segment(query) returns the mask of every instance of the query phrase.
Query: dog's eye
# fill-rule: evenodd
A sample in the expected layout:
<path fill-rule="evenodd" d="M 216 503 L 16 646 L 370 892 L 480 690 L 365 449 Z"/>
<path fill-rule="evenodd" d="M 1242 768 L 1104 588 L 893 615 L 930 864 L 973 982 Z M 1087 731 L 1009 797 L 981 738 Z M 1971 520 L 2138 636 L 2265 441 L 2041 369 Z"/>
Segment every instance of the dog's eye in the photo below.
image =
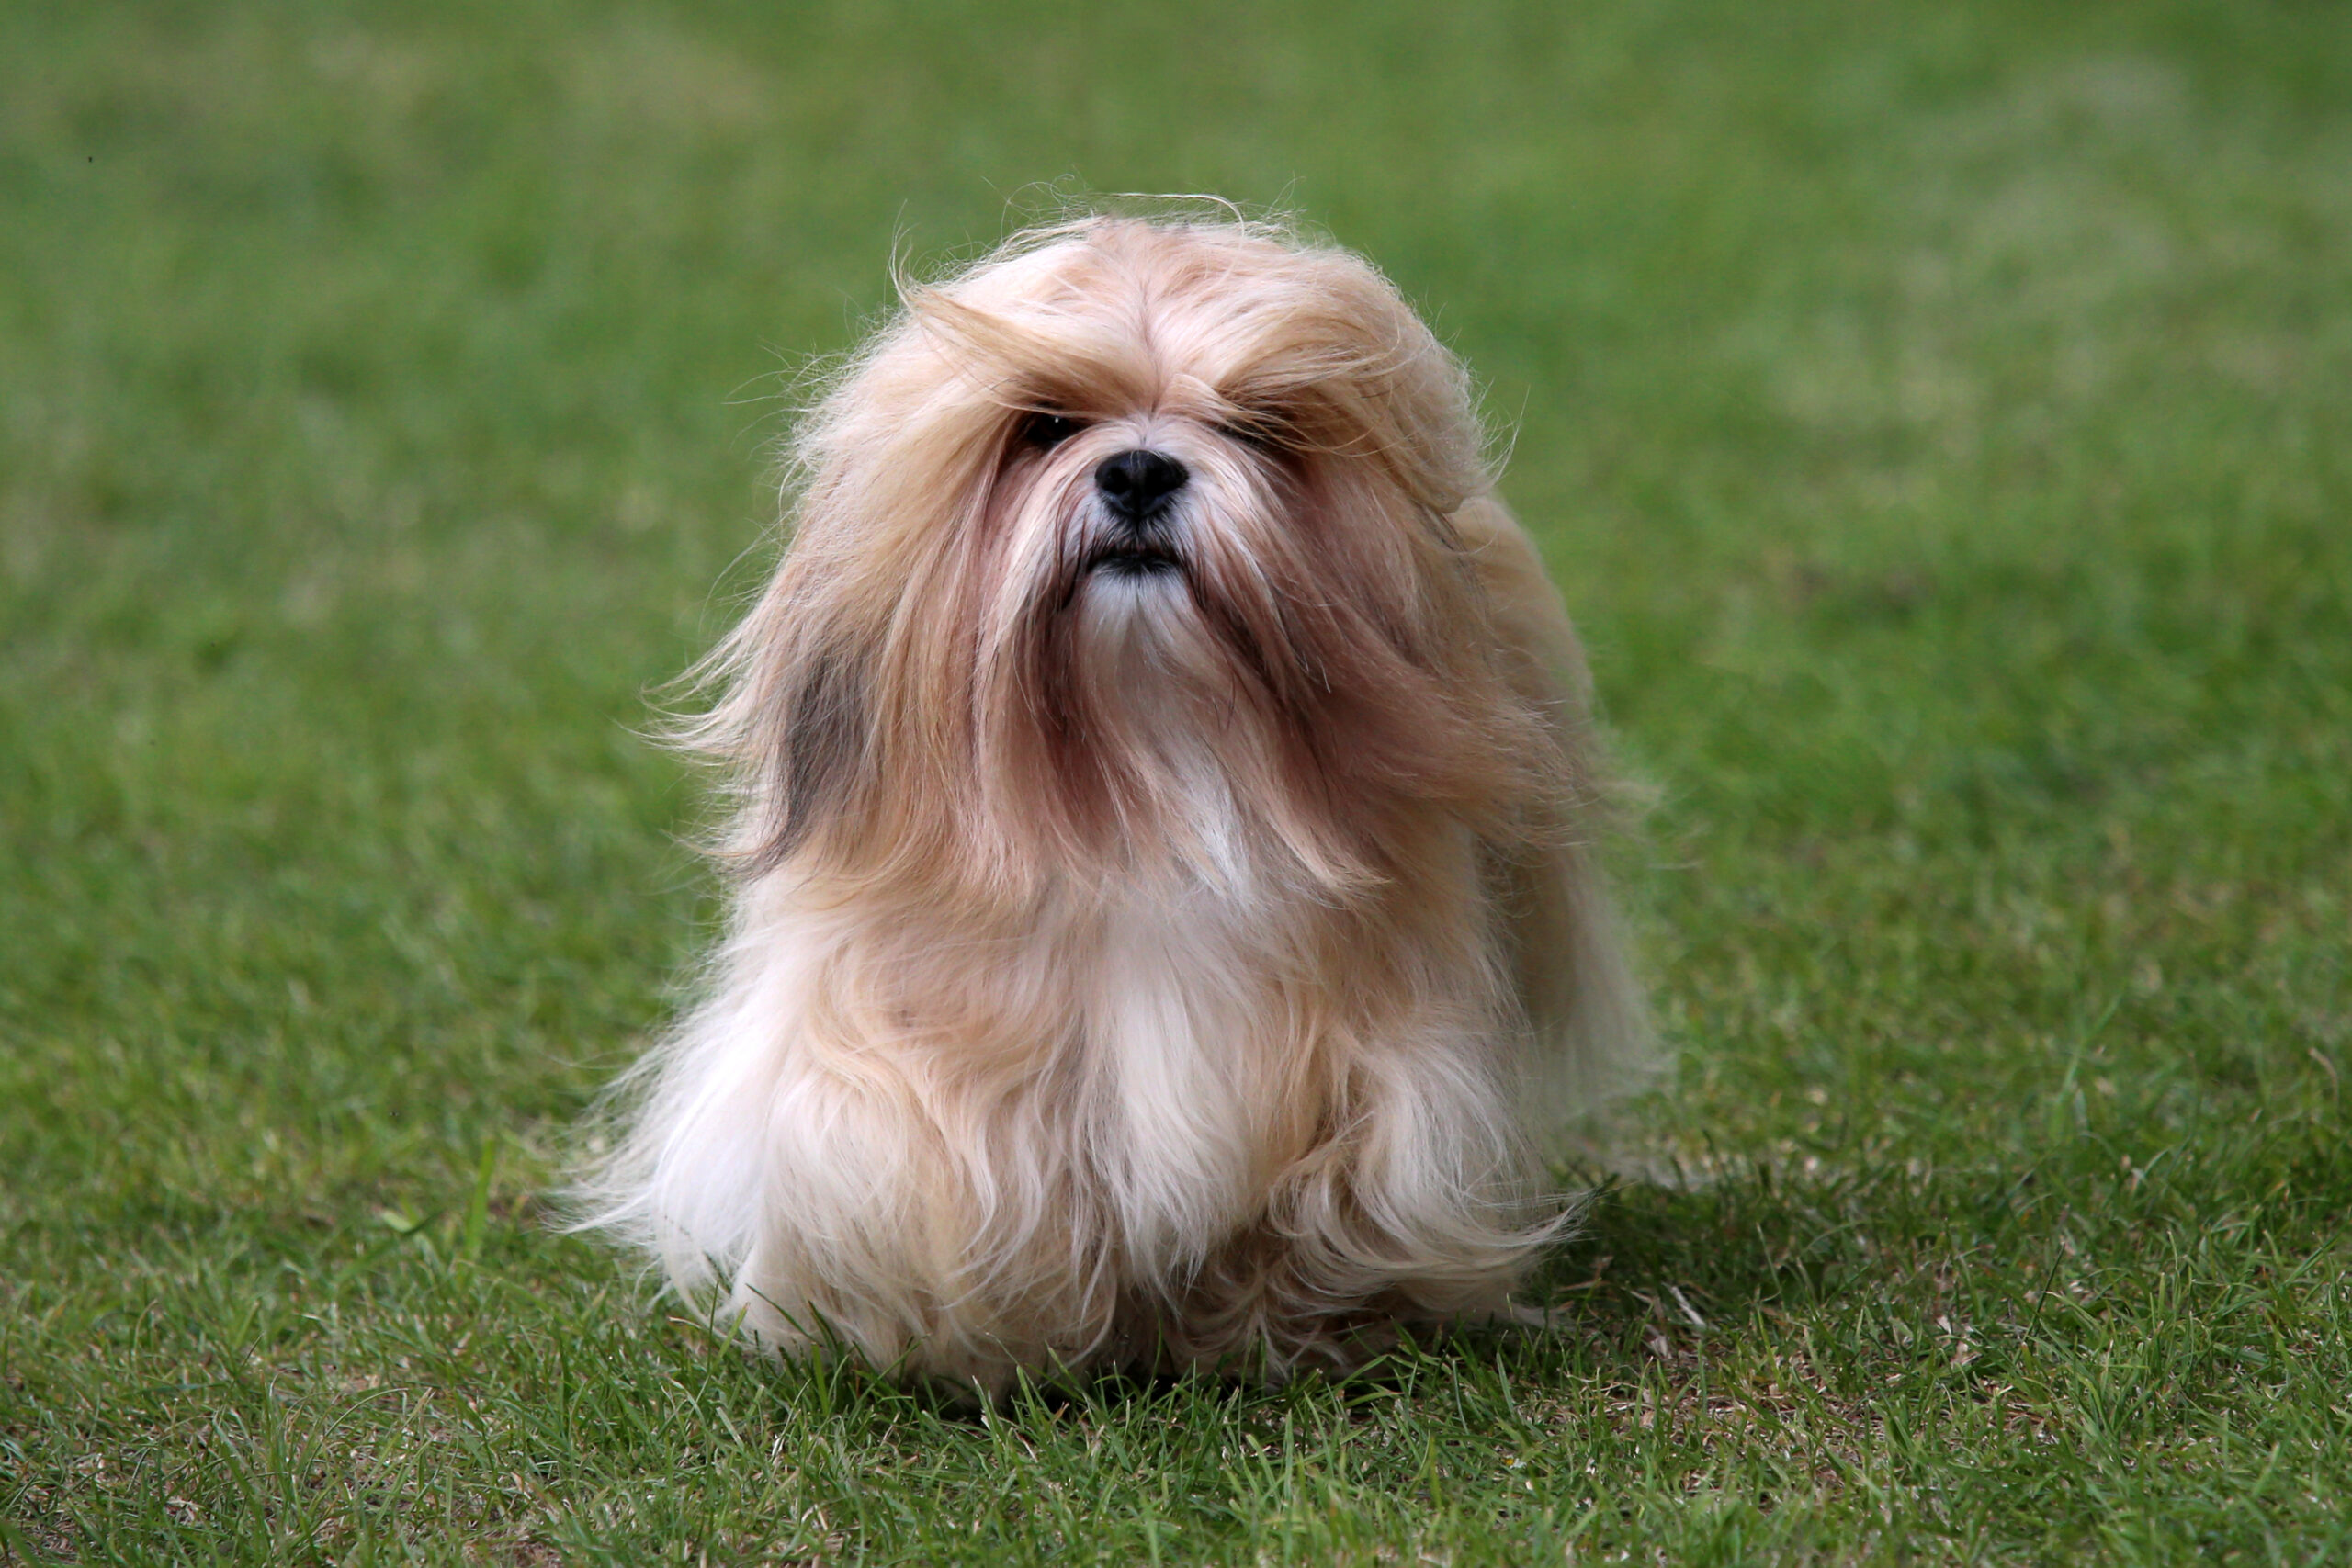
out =
<path fill-rule="evenodd" d="M 1252 417 L 1230 422 L 1218 427 L 1223 434 L 1262 454 L 1272 456 L 1280 454 L 1286 449 L 1281 424 L 1275 419 Z"/>
<path fill-rule="evenodd" d="M 1076 434 L 1084 428 L 1083 423 L 1067 415 L 1042 412 L 1030 414 L 1022 427 L 1022 439 L 1029 445 L 1042 450 L 1049 450 Z"/>

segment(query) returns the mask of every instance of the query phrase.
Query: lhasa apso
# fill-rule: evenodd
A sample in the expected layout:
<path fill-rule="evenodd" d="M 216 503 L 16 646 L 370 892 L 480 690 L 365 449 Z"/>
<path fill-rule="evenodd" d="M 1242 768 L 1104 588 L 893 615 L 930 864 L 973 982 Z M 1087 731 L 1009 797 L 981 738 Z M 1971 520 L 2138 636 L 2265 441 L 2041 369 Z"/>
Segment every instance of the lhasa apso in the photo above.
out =
<path fill-rule="evenodd" d="M 1111 1365 L 1256 1372 L 1356 1360 L 1395 1326 L 1495 1314 L 1566 1211 L 1543 1182 L 1545 1139 L 1640 1072 L 1648 1040 L 1594 855 L 1595 779 L 1581 653 L 1532 545 L 1498 500 L 1464 371 L 1385 278 L 1355 255 L 1256 224 L 1096 218 L 1027 233 L 947 281 L 913 288 L 797 431 L 790 545 L 758 603 L 707 663 L 720 696 L 689 738 L 732 770 L 731 918 L 703 1001 L 637 1072 L 621 1139 L 591 1184 L 592 1217 L 649 1248 L 673 1282 L 771 1350 L 840 1344 L 899 1374 L 1001 1391 L 1016 1373 Z"/>

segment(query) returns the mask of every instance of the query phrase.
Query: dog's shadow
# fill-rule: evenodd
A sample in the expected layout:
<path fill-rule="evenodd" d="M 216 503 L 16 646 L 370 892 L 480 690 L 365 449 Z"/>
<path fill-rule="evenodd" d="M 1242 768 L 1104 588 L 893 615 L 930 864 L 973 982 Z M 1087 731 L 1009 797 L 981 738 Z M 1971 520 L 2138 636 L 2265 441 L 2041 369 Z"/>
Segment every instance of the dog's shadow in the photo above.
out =
<path fill-rule="evenodd" d="M 1762 1310 L 1792 1299 L 1812 1300 L 1833 1289 L 1844 1263 L 1836 1222 L 1826 1222 L 1817 1204 L 1777 1189 L 1768 1173 L 1757 1172 L 1708 1179 L 1606 1179 L 1592 1190 L 1576 1233 L 1535 1270 L 1519 1297 L 1544 1333 L 1575 1337 L 1591 1371 L 1627 1372 L 1657 1359 L 1702 1355 L 1708 1337 L 1735 1331 Z"/>
<path fill-rule="evenodd" d="M 1310 1369 L 1284 1382 L 1207 1372 L 1118 1370 L 1024 1378 L 995 1398 L 949 1385 L 904 1386 L 876 1373 L 852 1373 L 950 1426 L 980 1427 L 996 1419 L 1115 1419 L 1137 1410 L 1211 1403 L 1234 1408 L 1324 1392 L 1343 1401 L 1418 1391 L 1469 1369 L 1510 1365 L 1512 1377 L 1555 1375 L 1634 1385 L 1660 1370 L 1684 1374 L 1764 1309 L 1834 1292 L 1845 1262 L 1836 1237 L 1844 1227 L 1823 1212 L 1824 1194 L 1782 1192 L 1765 1173 L 1703 1180 L 1606 1179 L 1589 1192 L 1575 1232 L 1536 1269 L 1506 1316 L 1400 1330 L 1394 1342 L 1350 1370 Z"/>

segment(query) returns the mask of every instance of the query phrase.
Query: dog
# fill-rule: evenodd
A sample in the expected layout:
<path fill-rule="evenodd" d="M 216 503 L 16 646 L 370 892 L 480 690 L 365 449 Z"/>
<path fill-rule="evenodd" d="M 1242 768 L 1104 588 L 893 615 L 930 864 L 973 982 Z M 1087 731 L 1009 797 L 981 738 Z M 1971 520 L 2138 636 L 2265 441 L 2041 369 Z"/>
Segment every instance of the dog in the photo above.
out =
<path fill-rule="evenodd" d="M 1543 1158 L 1553 1134 L 1642 1077 L 1653 1050 L 1595 852 L 1601 798 L 1583 655 L 1534 548 L 1499 501 L 1466 372 L 1372 265 L 1268 223 L 1095 215 L 1025 232 L 952 277 L 918 286 L 814 402 L 791 445 L 787 546 L 763 593 L 699 671 L 716 695 L 683 738 L 725 767 L 730 814 L 716 842 L 731 902 L 701 1001 L 619 1090 L 624 1123 L 588 1182 L 585 1220 L 650 1252 L 671 1283 L 774 1354 L 842 1348 L 897 1376 L 999 1394 L 1017 1377 L 1114 1368 L 1265 1377 L 1357 1364 L 1407 1326 L 1494 1315 L 1573 1206 L 1546 1193 Z"/>

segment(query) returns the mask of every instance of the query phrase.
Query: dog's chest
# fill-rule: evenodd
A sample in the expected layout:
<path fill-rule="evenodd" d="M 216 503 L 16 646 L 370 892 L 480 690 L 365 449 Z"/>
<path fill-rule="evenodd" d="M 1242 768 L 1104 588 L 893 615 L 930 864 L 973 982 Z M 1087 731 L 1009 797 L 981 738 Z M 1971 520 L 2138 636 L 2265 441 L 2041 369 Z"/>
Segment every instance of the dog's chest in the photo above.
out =
<path fill-rule="evenodd" d="M 1316 1045 L 1292 991 L 1295 937 L 1287 915 L 1198 889 L 1166 898 L 1136 898 L 1104 911 L 1091 984 L 1084 991 L 1080 1032 L 1088 1088 L 1084 1135 L 1130 1247 L 1148 1253 L 1200 1253 L 1257 1219 L 1280 1168 L 1299 1156 L 1297 1128 L 1322 1122 L 1321 1108 L 1298 1102 L 1315 1092 L 1306 1064 Z"/>

